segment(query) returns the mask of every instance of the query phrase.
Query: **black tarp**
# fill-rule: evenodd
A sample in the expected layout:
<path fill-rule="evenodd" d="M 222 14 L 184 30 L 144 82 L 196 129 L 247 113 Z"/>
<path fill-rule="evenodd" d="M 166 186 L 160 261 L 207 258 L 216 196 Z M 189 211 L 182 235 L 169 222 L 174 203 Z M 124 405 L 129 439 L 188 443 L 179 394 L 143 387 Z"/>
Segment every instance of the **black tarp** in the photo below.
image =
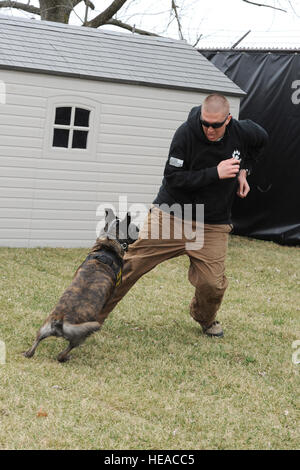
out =
<path fill-rule="evenodd" d="M 261 239 L 270 240 L 286 245 L 300 245 L 300 54 L 292 51 L 237 51 L 233 50 L 225 51 L 200 50 L 200 52 L 248 94 L 241 100 L 240 119 L 249 118 L 263 126 L 269 134 L 270 140 L 265 152 L 258 164 L 255 171 L 248 179 L 251 190 L 245 199 L 236 198 L 232 210 L 234 229 L 234 233 Z"/>

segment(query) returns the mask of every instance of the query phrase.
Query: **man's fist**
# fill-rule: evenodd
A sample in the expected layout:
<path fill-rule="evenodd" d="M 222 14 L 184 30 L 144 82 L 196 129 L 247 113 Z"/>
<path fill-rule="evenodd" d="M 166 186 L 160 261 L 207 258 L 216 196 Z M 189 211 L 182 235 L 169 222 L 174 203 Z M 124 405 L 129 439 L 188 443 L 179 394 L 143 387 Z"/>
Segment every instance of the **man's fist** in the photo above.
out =
<path fill-rule="evenodd" d="M 237 191 L 237 195 L 241 198 L 245 198 L 249 192 L 250 191 L 250 187 L 247 181 L 246 176 L 246 172 L 245 170 L 241 170 L 239 175 L 238 178 L 239 187 Z"/>
<path fill-rule="evenodd" d="M 239 173 L 240 165 L 240 161 L 234 158 L 232 158 L 221 161 L 217 167 L 218 174 L 220 179 L 233 178 Z"/>

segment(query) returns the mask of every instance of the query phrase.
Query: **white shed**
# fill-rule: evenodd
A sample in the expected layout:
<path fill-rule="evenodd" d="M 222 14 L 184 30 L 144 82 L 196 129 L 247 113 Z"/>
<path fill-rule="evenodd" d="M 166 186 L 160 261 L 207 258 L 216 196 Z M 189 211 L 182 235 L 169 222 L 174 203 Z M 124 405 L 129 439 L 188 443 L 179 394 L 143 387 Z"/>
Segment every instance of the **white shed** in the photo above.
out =
<path fill-rule="evenodd" d="M 0 245 L 16 247 L 56 246 L 65 247 L 88 247 L 95 241 L 98 219 L 97 208 L 99 204 L 112 203 L 118 209 L 119 197 L 127 198 L 128 204 L 141 203 L 149 207 L 159 188 L 169 147 L 174 131 L 186 119 L 190 108 L 201 103 L 206 94 L 215 91 L 223 93 L 229 98 L 233 116 L 238 117 L 240 97 L 245 95 L 238 87 L 186 42 L 162 38 L 119 33 L 47 22 L 0 16 Z"/>

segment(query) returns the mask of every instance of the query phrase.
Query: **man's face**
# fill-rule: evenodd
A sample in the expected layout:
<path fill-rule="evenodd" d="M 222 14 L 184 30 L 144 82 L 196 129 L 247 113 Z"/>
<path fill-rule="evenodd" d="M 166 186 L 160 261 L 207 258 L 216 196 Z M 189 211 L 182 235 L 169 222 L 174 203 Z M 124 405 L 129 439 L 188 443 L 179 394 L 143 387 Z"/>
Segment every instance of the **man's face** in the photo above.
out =
<path fill-rule="evenodd" d="M 202 128 L 204 133 L 208 140 L 212 141 L 216 141 L 223 137 L 227 126 L 231 119 L 231 115 L 227 115 L 223 112 L 219 112 L 215 113 L 207 112 L 204 108 L 201 111 L 201 121 L 204 121 L 206 125 L 202 124 Z M 223 123 L 221 127 L 216 128 L 210 127 L 212 126 L 207 127 L 207 124 L 214 124 L 217 123 Z"/>

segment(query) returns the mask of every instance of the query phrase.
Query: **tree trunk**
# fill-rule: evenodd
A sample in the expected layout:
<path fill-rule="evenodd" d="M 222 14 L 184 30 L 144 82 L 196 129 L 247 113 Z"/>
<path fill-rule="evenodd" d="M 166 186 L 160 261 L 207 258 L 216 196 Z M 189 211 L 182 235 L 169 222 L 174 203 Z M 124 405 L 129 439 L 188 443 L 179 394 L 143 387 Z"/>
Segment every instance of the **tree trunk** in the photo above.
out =
<path fill-rule="evenodd" d="M 68 24 L 70 15 L 73 7 L 73 2 L 64 0 L 40 0 L 41 20 L 57 22 Z"/>

